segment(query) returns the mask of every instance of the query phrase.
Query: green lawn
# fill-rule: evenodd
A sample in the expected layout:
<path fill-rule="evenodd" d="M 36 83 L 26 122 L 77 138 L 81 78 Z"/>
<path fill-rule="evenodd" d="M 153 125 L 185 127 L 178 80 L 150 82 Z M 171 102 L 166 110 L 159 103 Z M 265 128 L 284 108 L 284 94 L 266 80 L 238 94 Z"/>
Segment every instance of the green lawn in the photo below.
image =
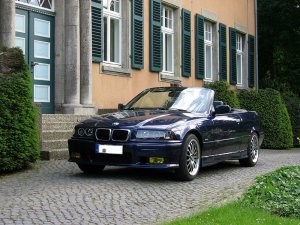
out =
<path fill-rule="evenodd" d="M 238 201 L 224 206 L 209 209 L 209 210 L 199 214 L 186 218 L 176 220 L 165 224 L 168 225 L 186 225 L 186 224 L 190 225 L 194 224 L 203 225 L 257 225 L 255 224 L 264 225 L 300 225 L 300 221 L 299 219 L 279 217 L 280 216 L 273 215 L 266 211 L 259 209 L 248 207 L 242 205 Z"/>

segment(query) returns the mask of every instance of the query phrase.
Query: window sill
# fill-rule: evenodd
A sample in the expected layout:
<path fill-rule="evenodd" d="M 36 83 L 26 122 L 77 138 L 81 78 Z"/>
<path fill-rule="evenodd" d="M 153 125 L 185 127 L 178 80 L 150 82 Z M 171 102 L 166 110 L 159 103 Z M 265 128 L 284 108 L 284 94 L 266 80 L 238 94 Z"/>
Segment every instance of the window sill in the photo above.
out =
<path fill-rule="evenodd" d="M 236 87 L 237 90 L 240 90 L 247 89 L 245 85 L 241 84 L 237 84 Z"/>
<path fill-rule="evenodd" d="M 211 83 L 215 81 L 212 79 L 208 79 L 204 78 L 203 81 L 209 83 Z"/>
<path fill-rule="evenodd" d="M 180 77 L 179 77 L 172 75 L 168 74 L 170 73 L 165 73 L 161 72 L 160 74 L 159 72 L 159 81 L 163 82 L 174 83 L 181 83 L 181 81 Z"/>
<path fill-rule="evenodd" d="M 115 66 L 103 65 L 102 63 L 101 72 L 103 74 L 118 76 L 127 77 L 131 77 L 131 71 L 130 69 L 126 69 L 119 66 Z"/>

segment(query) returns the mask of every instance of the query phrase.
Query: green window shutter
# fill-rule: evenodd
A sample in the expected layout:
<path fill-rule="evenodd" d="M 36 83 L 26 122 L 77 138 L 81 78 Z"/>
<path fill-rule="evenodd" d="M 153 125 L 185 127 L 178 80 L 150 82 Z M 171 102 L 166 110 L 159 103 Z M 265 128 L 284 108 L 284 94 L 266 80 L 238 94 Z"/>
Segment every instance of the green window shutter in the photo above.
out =
<path fill-rule="evenodd" d="M 189 77 L 191 76 L 191 12 L 185 9 L 182 9 L 182 76 Z"/>
<path fill-rule="evenodd" d="M 196 78 L 199 79 L 203 79 L 204 77 L 204 35 L 204 17 L 200 15 L 196 14 L 196 28 L 195 26 L 196 33 L 195 31 L 196 39 L 196 48 L 195 57 L 196 63 L 195 61 L 196 67 Z"/>
<path fill-rule="evenodd" d="M 254 83 L 255 65 L 255 40 L 254 36 L 248 35 L 248 85 L 251 89 L 252 88 L 254 87 Z"/>
<path fill-rule="evenodd" d="M 161 0 L 150 0 L 150 71 L 155 72 L 161 72 L 162 70 L 162 42 L 161 23 L 161 16 L 162 4 Z"/>
<path fill-rule="evenodd" d="M 237 82 L 237 76 L 236 59 L 236 30 L 234 28 L 230 28 L 229 30 L 230 40 L 229 42 L 230 46 L 230 84 L 235 85 Z"/>
<path fill-rule="evenodd" d="M 92 0 L 92 26 L 92 58 L 93 62 L 99 62 L 103 61 L 103 13 L 103 7 L 102 0 Z"/>
<path fill-rule="evenodd" d="M 227 81 L 227 26 L 221 23 L 219 25 L 219 72 L 219 80 L 222 80 Z"/>
<path fill-rule="evenodd" d="M 133 0 L 131 6 L 132 4 L 132 27 L 131 31 L 132 31 L 131 35 L 132 43 L 131 42 L 132 50 L 132 68 L 137 69 L 143 69 L 144 67 L 144 8 L 144 1 L 142 0 Z"/>

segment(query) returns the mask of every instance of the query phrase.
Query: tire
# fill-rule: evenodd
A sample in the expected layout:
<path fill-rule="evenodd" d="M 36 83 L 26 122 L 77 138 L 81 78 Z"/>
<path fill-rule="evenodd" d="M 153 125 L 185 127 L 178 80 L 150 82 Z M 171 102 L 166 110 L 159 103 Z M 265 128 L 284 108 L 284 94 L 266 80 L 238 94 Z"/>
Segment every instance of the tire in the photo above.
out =
<path fill-rule="evenodd" d="M 258 162 L 260 149 L 259 148 L 259 139 L 257 134 L 253 132 L 249 140 L 248 147 L 247 151 L 248 157 L 244 159 L 240 159 L 239 161 L 242 166 L 251 167 L 255 166 L 257 163 Z"/>
<path fill-rule="evenodd" d="M 81 171 L 83 171 L 83 172 L 88 174 L 100 172 L 105 168 L 105 165 L 93 165 L 81 164 L 77 163 L 77 164 Z"/>
<path fill-rule="evenodd" d="M 195 135 L 191 134 L 186 137 L 186 138 L 183 145 L 181 157 L 179 163 L 179 167 L 175 172 L 178 179 L 184 181 L 190 181 L 194 179 L 197 175 L 199 171 L 200 167 L 201 157 L 201 150 L 198 138 Z"/>

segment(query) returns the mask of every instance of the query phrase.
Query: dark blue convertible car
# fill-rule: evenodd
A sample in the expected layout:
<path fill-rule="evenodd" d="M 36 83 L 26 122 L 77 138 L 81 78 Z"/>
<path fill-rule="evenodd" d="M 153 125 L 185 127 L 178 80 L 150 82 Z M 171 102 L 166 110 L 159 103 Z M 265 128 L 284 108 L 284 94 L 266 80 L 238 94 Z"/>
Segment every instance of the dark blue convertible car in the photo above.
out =
<path fill-rule="evenodd" d="M 253 166 L 257 163 L 259 156 L 259 148 L 262 142 L 264 135 L 261 129 L 258 113 L 239 109 L 234 109 L 220 101 L 214 101 L 214 91 L 206 88 L 164 87 L 146 89 L 138 95 L 125 106 L 120 105 L 120 112 L 99 116 L 83 121 L 76 125 L 73 137 L 68 140 L 70 161 L 76 163 L 83 172 L 93 172 L 103 170 L 106 165 L 123 166 L 143 168 L 173 169 L 180 180 L 191 180 L 196 177 L 200 168 L 218 163 L 225 160 L 239 160 L 240 164 L 246 166 Z"/>

